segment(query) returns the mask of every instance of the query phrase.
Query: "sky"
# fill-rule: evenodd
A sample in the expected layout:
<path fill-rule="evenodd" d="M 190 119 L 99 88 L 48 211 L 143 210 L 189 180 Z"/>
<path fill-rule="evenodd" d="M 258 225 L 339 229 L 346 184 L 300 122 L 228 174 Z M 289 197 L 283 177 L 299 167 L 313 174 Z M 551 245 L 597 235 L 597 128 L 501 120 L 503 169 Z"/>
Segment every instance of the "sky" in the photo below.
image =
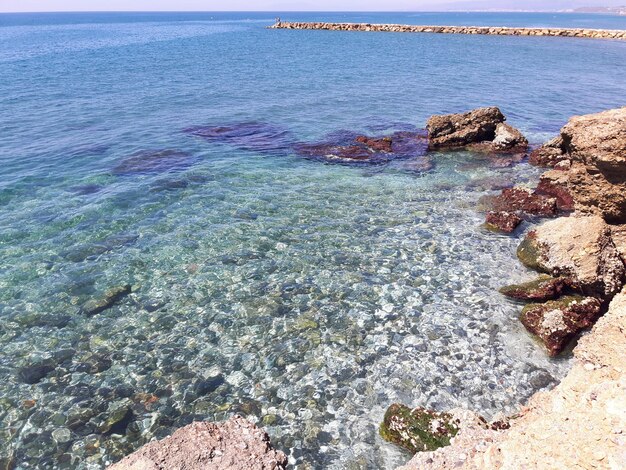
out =
<path fill-rule="evenodd" d="M 626 4 L 626 0 L 228 0 L 57 0 L 0 0 L 0 12 L 67 11 L 241 11 L 402 11 L 480 10 L 495 9 L 509 10 L 513 9 L 526 10 L 559 10 L 584 6 L 617 6 Z"/>

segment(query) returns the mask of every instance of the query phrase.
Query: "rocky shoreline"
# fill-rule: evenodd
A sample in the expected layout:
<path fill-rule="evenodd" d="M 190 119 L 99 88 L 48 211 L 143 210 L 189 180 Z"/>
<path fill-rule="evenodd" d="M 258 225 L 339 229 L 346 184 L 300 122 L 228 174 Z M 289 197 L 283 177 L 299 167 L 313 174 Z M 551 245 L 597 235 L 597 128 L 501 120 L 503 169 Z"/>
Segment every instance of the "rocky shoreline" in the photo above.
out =
<path fill-rule="evenodd" d="M 534 281 L 502 288 L 502 294 L 525 303 L 519 319 L 550 356 L 560 355 L 579 334 L 593 325 L 592 333 L 583 336 L 574 352 L 574 366 L 565 379 L 553 391 L 537 394 L 517 415 L 505 417 L 490 423 L 469 410 L 431 410 L 391 404 L 380 427 L 380 436 L 417 454 L 404 469 L 569 468 L 622 468 L 626 463 L 626 409 L 624 403 L 626 359 L 626 223 L 626 107 L 571 119 L 556 138 L 531 152 L 530 163 L 550 168 L 541 178 L 536 189 L 510 187 L 483 203 L 492 210 L 487 213 L 486 228 L 510 234 L 525 220 L 536 225 L 526 235 L 517 251 L 521 263 L 542 274 Z M 217 425 L 196 423 L 179 430 L 172 437 L 150 443 L 115 466 L 115 470 L 172 468 L 184 461 L 192 468 L 285 468 L 285 456 L 272 448 L 265 433 L 239 417 Z M 427 122 L 427 138 L 415 133 L 412 139 L 426 139 L 427 150 L 448 151 L 467 149 L 516 163 L 528 155 L 530 148 L 527 139 L 508 123 L 499 109 L 491 106 L 460 114 L 434 116 Z M 392 154 L 399 136 L 376 138 L 361 136 L 346 146 L 319 145 L 319 155 L 326 156 L 330 149 L 351 161 L 354 152 L 365 155 L 357 160 Z"/>
<path fill-rule="evenodd" d="M 278 22 L 268 28 L 273 29 L 314 30 L 373 32 L 429 33 L 444 34 L 487 35 L 512 36 L 539 36 L 621 40 L 626 40 L 626 30 L 588 29 L 566 28 L 536 28 L 461 26 L 417 25 L 385 24 L 355 23 L 302 22 Z"/>

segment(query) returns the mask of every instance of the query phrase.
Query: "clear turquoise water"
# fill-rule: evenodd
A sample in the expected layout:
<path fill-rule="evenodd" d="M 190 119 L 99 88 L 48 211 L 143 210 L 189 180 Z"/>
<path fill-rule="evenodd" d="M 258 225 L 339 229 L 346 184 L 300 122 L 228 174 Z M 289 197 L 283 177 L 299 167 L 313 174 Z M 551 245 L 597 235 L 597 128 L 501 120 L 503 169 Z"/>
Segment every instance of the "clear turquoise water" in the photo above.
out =
<path fill-rule="evenodd" d="M 189 126 L 257 121 L 285 130 L 279 142 L 318 140 L 340 128 L 373 134 L 422 125 L 430 114 L 496 104 L 536 143 L 550 136 L 572 115 L 624 105 L 626 43 L 547 38 L 268 31 L 275 14 L 249 14 L 132 14 L 0 15 L 0 423 L 0 462 L 14 461 L 18 468 L 101 468 L 155 437 L 160 438 L 194 419 L 222 419 L 237 411 L 266 426 L 273 440 L 299 468 L 391 468 L 408 457 L 378 438 L 376 428 L 386 407 L 393 401 L 436 407 L 468 406 L 488 415 L 512 410 L 533 392 L 565 374 L 568 360 L 549 361 L 515 320 L 520 307 L 502 300 L 496 288 L 531 276 L 515 262 L 516 237 L 502 237 L 482 231 L 477 201 L 497 185 L 532 182 L 538 173 L 527 165 L 497 169 L 470 153 L 433 155 L 434 170 L 416 174 L 406 161 L 371 168 L 331 165 L 302 159 L 290 151 L 263 151 L 207 142 L 182 131 Z M 626 28 L 626 18 L 597 15 L 491 14 L 279 14 L 283 19 Z M 172 149 L 187 155 L 168 170 L 167 166 L 136 174 L 120 174 L 119 165 L 138 151 Z M 132 284 L 134 292 L 103 313 L 87 317 L 80 308 L 113 286 Z M 51 368 L 35 383 L 30 385 L 23 374 L 39 364 Z M 120 426 L 105 430 L 116 409 L 128 410 Z"/>

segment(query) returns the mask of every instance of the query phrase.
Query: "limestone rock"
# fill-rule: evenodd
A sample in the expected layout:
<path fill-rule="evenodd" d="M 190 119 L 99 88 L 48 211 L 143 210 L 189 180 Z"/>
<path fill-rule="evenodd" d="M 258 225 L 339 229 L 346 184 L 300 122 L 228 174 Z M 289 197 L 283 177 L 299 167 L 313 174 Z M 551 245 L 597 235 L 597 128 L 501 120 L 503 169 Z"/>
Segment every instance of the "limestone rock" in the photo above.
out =
<path fill-rule="evenodd" d="M 505 150 L 518 149 L 525 151 L 528 146 L 528 141 L 519 130 L 503 122 L 497 125 L 494 138 L 492 144 L 498 149 Z"/>
<path fill-rule="evenodd" d="M 165 470 L 176 469 L 197 470 L 280 470 L 286 468 L 287 458 L 284 453 L 273 449 L 265 432 L 243 418 L 236 416 L 223 423 L 196 422 L 177 430 L 173 435 L 162 440 L 150 442 L 118 463 L 111 466 L 109 470 Z"/>
<path fill-rule="evenodd" d="M 626 225 L 619 226 L 612 226 L 611 228 L 612 238 L 616 247 L 624 262 L 626 265 Z"/>
<path fill-rule="evenodd" d="M 431 117 L 427 123 L 429 145 L 430 149 L 467 147 L 467 145 L 489 143 L 493 151 L 509 151 L 513 149 L 527 146 L 527 141 L 519 131 L 504 123 L 506 119 L 498 107 L 487 107 L 479 108 L 464 114 L 436 115 Z"/>
<path fill-rule="evenodd" d="M 598 320 L 591 332 L 580 339 L 574 351 L 574 362 L 571 371 L 553 391 L 537 393 L 510 423 L 509 429 L 501 431 L 479 427 L 462 427 L 449 446 L 430 452 L 417 453 L 409 463 L 397 470 L 456 470 L 574 468 L 624 468 L 624 430 L 626 426 L 626 408 L 624 404 L 624 372 L 626 368 L 626 291 L 614 297 L 607 313 Z"/>
<path fill-rule="evenodd" d="M 520 318 L 527 330 L 538 337 L 544 344 L 550 356 L 557 356 L 572 338 L 581 330 L 590 327 L 600 314 L 601 304 L 598 299 L 590 297 L 568 296 L 555 301 L 551 301 L 541 304 L 529 304 L 523 310 Z"/>
<path fill-rule="evenodd" d="M 598 216 L 585 216 L 583 217 L 564 217 L 546 222 L 527 234 L 517 250 L 519 259 L 528 267 L 557 276 L 563 276 L 569 278 L 572 284 L 581 290 L 582 294 L 604 298 L 610 298 L 620 290 L 624 282 L 625 267 L 612 240 L 610 227 Z"/>
<path fill-rule="evenodd" d="M 571 166 L 559 179 L 558 184 L 567 189 L 573 200 L 575 209 L 579 211 L 598 214 L 611 223 L 626 223 L 626 107 L 593 114 L 574 117 L 561 129 L 560 136 L 546 144 L 531 155 L 531 163 L 552 166 L 556 163 L 571 160 Z"/>

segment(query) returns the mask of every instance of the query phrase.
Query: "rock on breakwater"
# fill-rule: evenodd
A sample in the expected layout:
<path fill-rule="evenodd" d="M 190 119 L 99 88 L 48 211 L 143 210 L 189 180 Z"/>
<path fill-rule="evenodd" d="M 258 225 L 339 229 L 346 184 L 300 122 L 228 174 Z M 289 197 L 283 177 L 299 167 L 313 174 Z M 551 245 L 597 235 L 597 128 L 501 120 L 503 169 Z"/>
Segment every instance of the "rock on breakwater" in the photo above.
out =
<path fill-rule="evenodd" d="M 562 37 L 626 40 L 626 30 L 563 28 L 530 28 L 508 27 L 476 26 L 446 26 L 424 25 L 381 24 L 359 23 L 300 22 L 279 22 L 268 28 L 276 29 L 321 30 L 344 31 L 377 32 L 431 33 L 446 34 L 497 35 L 520 36 L 539 36 Z"/>

